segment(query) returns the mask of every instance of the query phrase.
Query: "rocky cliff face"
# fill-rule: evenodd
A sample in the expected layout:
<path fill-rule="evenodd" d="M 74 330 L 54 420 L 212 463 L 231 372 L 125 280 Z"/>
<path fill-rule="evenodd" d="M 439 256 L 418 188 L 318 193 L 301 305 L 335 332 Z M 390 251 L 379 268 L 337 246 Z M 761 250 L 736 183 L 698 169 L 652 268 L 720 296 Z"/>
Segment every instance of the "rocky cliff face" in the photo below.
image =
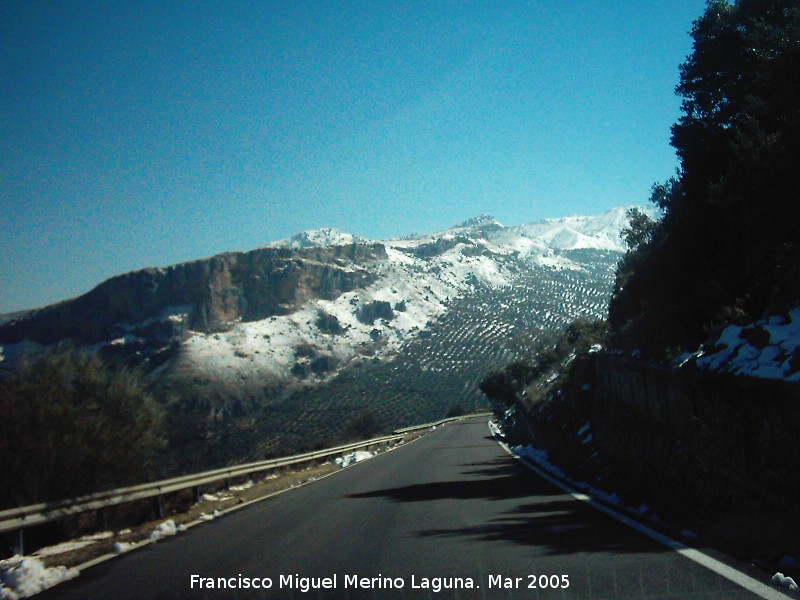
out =
<path fill-rule="evenodd" d="M 288 313 L 310 298 L 332 299 L 343 293 L 367 285 L 374 277 L 367 268 L 372 261 L 386 257 L 386 249 L 381 243 L 303 249 L 263 248 L 248 252 L 225 253 L 209 258 L 162 268 L 149 268 L 113 277 L 80 297 L 27 313 L 0 325 L 0 342 L 9 344 L 27 341 L 49 344 L 69 339 L 80 345 L 97 343 L 125 333 L 132 327 L 154 320 L 174 323 L 172 334 L 185 327 L 207 332 L 221 329 L 231 322 L 257 320 Z M 183 315 L 181 319 L 168 319 L 175 314 Z"/>

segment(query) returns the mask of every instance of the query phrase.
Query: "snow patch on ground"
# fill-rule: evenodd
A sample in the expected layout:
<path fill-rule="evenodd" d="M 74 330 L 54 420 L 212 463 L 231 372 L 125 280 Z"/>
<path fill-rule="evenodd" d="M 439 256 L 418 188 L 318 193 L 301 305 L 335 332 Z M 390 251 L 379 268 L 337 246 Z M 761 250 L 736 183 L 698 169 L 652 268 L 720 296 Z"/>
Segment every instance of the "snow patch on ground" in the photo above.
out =
<path fill-rule="evenodd" d="M 373 457 L 375 453 L 368 451 L 363 451 L 359 450 L 341 457 L 336 458 L 334 462 L 343 468 L 350 466 L 350 465 Z"/>
<path fill-rule="evenodd" d="M 771 579 L 774 584 L 785 587 L 791 590 L 797 590 L 799 589 L 797 584 L 793 578 L 784 576 L 783 572 L 776 572 Z"/>
<path fill-rule="evenodd" d="M 150 534 L 150 539 L 157 540 L 166 537 L 176 535 L 179 531 L 183 530 L 183 526 L 176 525 L 175 520 L 171 519 L 156 526 Z"/>
<path fill-rule="evenodd" d="M 89 546 L 94 543 L 94 541 L 84 540 L 78 540 L 74 541 L 65 542 L 52 546 L 41 548 L 32 554 L 35 556 L 42 557 L 51 556 L 61 554 Z"/>
<path fill-rule="evenodd" d="M 41 548 L 34 552 L 31 556 L 40 557 L 52 556 L 65 553 L 91 545 L 98 541 L 105 540 L 114 536 L 113 532 L 107 531 L 83 536 L 76 540 L 67 541 L 51 546 Z"/>
<path fill-rule="evenodd" d="M 0 560 L 0 600 L 16 600 L 20 598 L 27 598 L 67 580 L 74 578 L 79 575 L 79 571 L 61 566 L 47 568 L 38 558 L 30 556 L 17 556 L 4 560 Z"/>
<path fill-rule="evenodd" d="M 769 379 L 780 379 L 792 382 L 800 382 L 800 306 L 783 316 L 773 316 L 756 322 L 747 326 L 729 325 L 719 335 L 708 352 L 702 348 L 693 354 L 682 356 L 675 362 L 680 366 L 693 364 L 704 370 Z"/>
<path fill-rule="evenodd" d="M 623 507 L 622 497 L 615 493 L 610 493 L 592 486 L 584 482 L 575 481 L 564 473 L 561 469 L 551 463 L 549 460 L 547 451 L 531 446 L 516 446 L 511 448 L 513 452 L 519 456 L 529 459 L 541 468 L 560 479 L 568 482 L 575 487 L 581 489 L 595 498 L 602 500 L 609 504 L 621 507 Z M 637 509 L 630 509 L 635 512 Z"/>
<path fill-rule="evenodd" d="M 114 545 L 114 551 L 119 554 L 120 553 L 124 553 L 136 547 L 136 543 L 126 542 L 116 542 Z"/>
<path fill-rule="evenodd" d="M 83 536 L 80 538 L 81 540 L 98 541 L 109 539 L 113 537 L 114 533 L 111 531 L 103 531 L 105 532 L 100 532 Z"/>
<path fill-rule="evenodd" d="M 217 502 L 229 500 L 234 498 L 234 495 L 228 492 L 221 492 L 216 494 L 204 493 L 202 496 L 202 500 L 208 502 Z M 242 489 L 246 489 L 245 487 L 241 486 L 236 486 Z M 231 487 L 231 491 L 235 488 Z"/>
<path fill-rule="evenodd" d="M 249 479 L 246 483 L 237 485 L 230 486 L 229 490 L 234 491 L 243 491 L 252 488 L 255 484 L 255 482 Z"/>

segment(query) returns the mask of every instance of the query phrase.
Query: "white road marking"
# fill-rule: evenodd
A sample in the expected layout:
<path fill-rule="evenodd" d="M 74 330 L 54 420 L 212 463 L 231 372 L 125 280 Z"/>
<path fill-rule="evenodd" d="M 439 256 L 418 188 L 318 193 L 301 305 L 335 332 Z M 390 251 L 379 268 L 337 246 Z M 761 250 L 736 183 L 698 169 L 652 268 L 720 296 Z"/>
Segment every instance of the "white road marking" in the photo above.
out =
<path fill-rule="evenodd" d="M 550 483 L 554 485 L 578 500 L 585 503 L 617 520 L 689 559 L 731 581 L 766 600 L 792 600 L 793 596 L 787 595 L 701 552 L 652 529 L 637 521 L 599 502 L 587 494 L 576 491 L 564 482 L 556 478 L 525 458 L 515 454 L 499 437 L 489 421 L 489 427 L 501 447 L 513 457 L 522 462 L 525 466 Z"/>

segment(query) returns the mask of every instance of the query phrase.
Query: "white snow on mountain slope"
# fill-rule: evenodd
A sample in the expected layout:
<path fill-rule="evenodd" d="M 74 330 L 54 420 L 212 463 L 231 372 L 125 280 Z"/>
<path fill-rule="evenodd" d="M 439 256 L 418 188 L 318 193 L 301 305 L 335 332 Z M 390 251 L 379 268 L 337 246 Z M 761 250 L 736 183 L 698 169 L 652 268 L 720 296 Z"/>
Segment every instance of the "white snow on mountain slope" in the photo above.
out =
<path fill-rule="evenodd" d="M 490 215 L 481 215 L 438 233 L 385 241 L 386 258 L 351 264 L 340 258 L 333 268 L 341 270 L 356 269 L 370 272 L 372 284 L 329 299 L 312 298 L 291 313 L 257 321 L 228 323 L 224 331 L 212 332 L 189 331 L 176 362 L 164 363 L 164 370 L 174 368 L 204 383 L 220 381 L 251 381 L 256 388 L 262 379 L 271 382 L 296 377 L 324 380 L 352 361 L 396 353 L 412 338 L 443 314 L 453 299 L 476 294 L 486 286 L 507 289 L 520 281 L 521 274 L 537 268 L 578 271 L 585 269 L 561 248 L 619 248 L 607 240 L 619 238 L 619 230 L 625 223 L 625 209 L 616 209 L 595 217 L 574 217 L 544 221 L 521 227 L 505 227 Z M 308 231 L 268 245 L 272 247 L 300 248 L 359 243 L 363 240 L 331 227 Z M 187 322 L 192 306 L 170 307 L 157 318 L 138 323 L 118 324 L 122 334 L 103 343 L 115 347 L 147 343 L 141 332 L 152 322 L 165 319 Z M 0 369 L 6 369 L 24 349 L 23 345 L 6 344 L 0 347 Z M 380 307 L 381 318 L 369 323 L 358 319 L 359 311 L 375 302 L 389 303 Z M 337 325 L 332 333 L 319 325 L 329 318 Z M 580 235 L 579 241 L 564 236 Z"/>
<path fill-rule="evenodd" d="M 386 240 L 386 244 L 395 248 L 409 250 L 426 245 L 447 242 L 455 243 L 465 238 L 479 243 L 492 253 L 501 256 L 510 256 L 515 255 L 537 266 L 565 269 L 581 269 L 574 262 L 554 252 L 554 249 L 562 250 L 551 245 L 548 240 L 527 235 L 521 227 L 505 227 L 490 215 L 482 214 L 450 229 L 426 235 L 417 235 L 405 238 Z"/>
<path fill-rule="evenodd" d="M 524 225 L 508 227 L 502 225 L 493 216 L 484 214 L 447 230 L 428 235 L 387 241 L 393 245 L 409 247 L 439 239 L 454 239 L 461 235 L 493 243 L 495 251 L 508 252 L 515 251 L 532 258 L 539 265 L 570 267 L 568 262 L 541 259 L 553 256 L 552 251 L 592 249 L 622 252 L 626 251 L 622 237 L 622 231 L 628 224 L 627 212 L 632 208 L 636 208 L 653 219 L 659 218 L 659 210 L 654 207 L 615 207 L 597 216 L 573 216 L 535 221 Z"/>
<path fill-rule="evenodd" d="M 519 258 L 527 261 L 534 265 L 548 268 L 580 270 L 580 266 L 568 258 L 560 254 L 541 239 L 533 239 L 522 234 L 518 228 L 504 228 L 490 234 L 484 244 L 489 250 L 498 254 L 517 254 Z"/>
<path fill-rule="evenodd" d="M 581 216 L 574 216 L 536 221 L 519 227 L 521 234 L 543 243 L 553 249 L 563 250 L 594 249 L 624 252 L 625 248 L 621 233 L 628 224 L 627 212 L 631 207 L 618 207 L 593 217 Z M 652 218 L 658 218 L 658 210 L 652 207 L 636 207 Z"/>
<path fill-rule="evenodd" d="M 475 292 L 480 286 L 501 287 L 514 285 L 521 260 L 535 267 L 577 270 L 584 268 L 561 253 L 563 249 L 591 248 L 616 251 L 620 249 L 619 231 L 626 223 L 624 207 L 593 217 L 571 217 L 540 222 L 523 227 L 505 227 L 488 215 L 481 215 L 450 229 L 433 234 L 385 241 L 386 257 L 369 266 L 377 279 L 366 288 L 345 293 L 331 300 L 312 299 L 291 314 L 271 317 L 260 321 L 235 323 L 227 331 L 215 333 L 193 332 L 183 346 L 182 365 L 195 373 L 202 372 L 211 380 L 230 379 L 257 382 L 264 379 L 285 379 L 297 374 L 298 365 L 308 367 L 302 377 L 325 379 L 336 374 L 337 368 L 367 356 L 385 356 L 398 352 L 404 344 L 446 311 L 448 303 L 456 297 Z M 353 237 L 333 229 L 322 229 L 287 238 L 297 247 L 317 244 L 352 243 Z M 364 322 L 357 317 L 361 308 L 373 302 L 389 302 L 392 318 Z M 319 326 L 320 315 L 332 316 L 343 330 L 339 333 L 329 333 Z M 270 245 L 287 245 L 287 239 Z"/>
<path fill-rule="evenodd" d="M 547 248 L 556 250 L 595 249 L 625 252 L 621 231 L 628 225 L 627 212 L 631 207 L 617 207 L 595 216 L 573 216 L 540 220 L 516 227 L 505 227 L 489 214 L 481 214 L 449 229 L 426 235 L 416 235 L 386 241 L 395 247 L 413 247 L 439 239 L 453 239 L 462 236 L 494 242 L 501 247 L 533 254 L 532 249 L 543 250 Z M 362 243 L 370 241 L 331 227 L 304 231 L 284 239 L 269 243 L 267 247 L 301 248 Z M 635 207 L 652 218 L 658 218 L 658 210 L 653 207 Z"/>
<path fill-rule="evenodd" d="M 302 248 L 341 245 L 349 245 L 355 243 L 363 243 L 369 241 L 355 236 L 351 234 L 343 232 L 336 228 L 326 227 L 317 229 L 304 231 L 287 238 L 269 243 L 268 247 Z"/>
<path fill-rule="evenodd" d="M 314 299 L 289 315 L 275 316 L 259 321 L 238 323 L 226 332 L 208 333 L 193 332 L 183 346 L 182 362 L 194 372 L 202 372 L 212 379 L 234 378 L 256 381 L 263 377 L 287 378 L 298 361 L 297 348 L 312 347 L 315 357 L 327 357 L 334 365 L 343 365 L 362 354 L 383 355 L 397 352 L 408 338 L 425 329 L 429 322 L 444 312 L 449 301 L 478 284 L 497 286 L 511 285 L 512 276 L 508 268 L 491 256 L 465 256 L 460 252 L 464 245 L 460 244 L 435 257 L 420 258 L 407 251 L 386 245 L 387 258 L 374 266 L 379 279 L 365 289 L 345 293 L 332 300 Z M 358 319 L 359 308 L 376 301 L 389 303 L 393 310 L 391 320 L 378 319 L 372 324 Z M 334 316 L 344 331 L 340 334 L 325 333 L 318 325 L 319 314 Z M 316 374 L 325 379 L 328 369 Z"/>

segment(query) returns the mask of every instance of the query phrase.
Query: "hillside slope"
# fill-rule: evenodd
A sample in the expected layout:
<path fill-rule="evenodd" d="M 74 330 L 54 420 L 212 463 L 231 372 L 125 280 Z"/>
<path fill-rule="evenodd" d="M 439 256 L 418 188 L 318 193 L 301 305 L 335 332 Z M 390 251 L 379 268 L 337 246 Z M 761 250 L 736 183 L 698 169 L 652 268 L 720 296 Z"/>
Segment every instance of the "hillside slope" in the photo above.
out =
<path fill-rule="evenodd" d="M 368 411 L 374 428 L 387 429 L 442 416 L 452 405 L 471 410 L 482 402 L 476 384 L 487 371 L 525 355 L 534 338 L 581 316 L 603 317 L 619 252 L 616 245 L 626 209 L 616 209 L 594 219 L 575 217 L 507 228 L 486 214 L 435 234 L 378 242 L 351 243 L 353 236 L 332 230 L 311 231 L 250 252 L 230 253 L 165 268 L 147 269 L 112 278 L 79 298 L 19 315 L 0 325 L 0 349 L 7 365 L 27 350 L 69 340 L 127 364 L 143 367 L 152 386 L 168 406 L 177 468 L 190 464 L 205 465 L 286 452 L 339 438 L 352 420 Z M 567 229 L 580 235 L 580 243 L 565 243 Z"/>

